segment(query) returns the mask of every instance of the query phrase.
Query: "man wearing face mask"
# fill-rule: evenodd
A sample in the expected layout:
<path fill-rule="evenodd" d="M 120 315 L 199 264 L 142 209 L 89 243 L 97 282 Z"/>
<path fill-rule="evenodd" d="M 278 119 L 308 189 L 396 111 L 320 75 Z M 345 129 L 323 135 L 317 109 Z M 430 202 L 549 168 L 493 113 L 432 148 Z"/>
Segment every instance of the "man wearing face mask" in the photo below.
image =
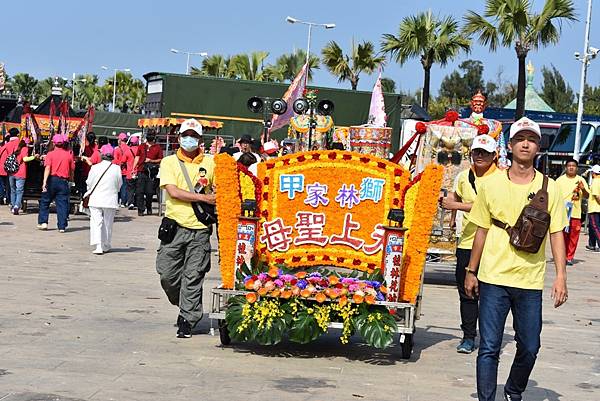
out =
<path fill-rule="evenodd" d="M 188 119 L 183 122 L 179 131 L 179 141 L 180 147 L 175 154 L 163 158 L 160 164 L 160 187 L 166 190 L 166 217 L 176 222 L 177 226 L 173 239 L 169 242 L 161 241 L 156 260 L 156 268 L 160 278 L 162 287 L 171 303 L 179 307 L 177 338 L 189 338 L 192 334 L 192 328 L 202 319 L 202 287 L 205 275 L 210 269 L 210 229 L 199 221 L 192 206 L 192 202 L 203 202 L 215 205 L 215 196 L 212 192 L 215 165 L 212 156 L 203 154 L 200 150 L 200 143 L 202 136 L 202 125 L 194 119 Z M 191 192 L 187 177 L 194 188 Z"/>

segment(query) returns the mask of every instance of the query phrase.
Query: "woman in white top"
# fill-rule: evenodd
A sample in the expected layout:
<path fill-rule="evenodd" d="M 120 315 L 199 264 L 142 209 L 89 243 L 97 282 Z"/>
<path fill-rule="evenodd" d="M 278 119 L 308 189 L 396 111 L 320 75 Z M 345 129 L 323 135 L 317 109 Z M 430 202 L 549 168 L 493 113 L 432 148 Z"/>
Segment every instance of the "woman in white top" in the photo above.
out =
<path fill-rule="evenodd" d="M 109 145 L 104 145 L 100 150 L 102 161 L 92 166 L 86 182 L 87 186 L 87 191 L 86 195 L 89 195 L 90 223 L 90 245 L 97 247 L 93 250 L 93 254 L 102 254 L 110 250 L 111 246 L 112 229 L 115 213 L 119 206 L 118 199 L 118 194 L 122 184 L 121 170 L 119 166 L 112 163 L 113 157 L 113 148 Z"/>

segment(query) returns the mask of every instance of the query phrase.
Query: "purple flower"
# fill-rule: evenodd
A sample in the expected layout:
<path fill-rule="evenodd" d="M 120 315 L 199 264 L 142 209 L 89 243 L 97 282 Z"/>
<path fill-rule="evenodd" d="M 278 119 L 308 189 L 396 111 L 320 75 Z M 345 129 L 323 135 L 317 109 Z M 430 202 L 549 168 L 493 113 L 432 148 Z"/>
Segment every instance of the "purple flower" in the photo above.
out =
<path fill-rule="evenodd" d="M 353 284 L 357 282 L 357 279 L 353 278 L 342 278 L 341 280 L 342 284 Z"/>
<path fill-rule="evenodd" d="M 308 275 L 309 278 L 320 278 L 323 276 L 318 272 L 313 272 Z"/>
<path fill-rule="evenodd" d="M 296 277 L 290 274 L 283 274 L 285 275 L 281 275 L 280 279 L 284 281 L 285 282 L 289 282 L 293 280 Z"/>
<path fill-rule="evenodd" d="M 308 284 L 306 280 L 302 279 L 300 281 L 299 279 L 296 285 L 296 286 L 301 289 L 305 289 L 306 288 Z"/>
<path fill-rule="evenodd" d="M 268 274 L 263 272 L 258 275 L 258 279 L 262 282 L 267 280 L 268 278 Z"/>
<path fill-rule="evenodd" d="M 385 296 L 380 292 L 378 292 L 376 296 L 376 300 L 380 301 L 384 301 L 385 300 Z"/>
<path fill-rule="evenodd" d="M 348 290 L 351 292 L 356 292 L 359 288 L 358 284 L 351 284 L 348 286 Z"/>
<path fill-rule="evenodd" d="M 243 280 L 244 284 L 248 282 L 250 279 L 251 281 L 252 276 L 248 275 L 249 276 L 245 276 Z"/>
<path fill-rule="evenodd" d="M 280 279 L 276 279 L 275 281 L 274 279 L 274 284 L 278 287 L 282 287 L 284 284 L 284 282 Z"/>

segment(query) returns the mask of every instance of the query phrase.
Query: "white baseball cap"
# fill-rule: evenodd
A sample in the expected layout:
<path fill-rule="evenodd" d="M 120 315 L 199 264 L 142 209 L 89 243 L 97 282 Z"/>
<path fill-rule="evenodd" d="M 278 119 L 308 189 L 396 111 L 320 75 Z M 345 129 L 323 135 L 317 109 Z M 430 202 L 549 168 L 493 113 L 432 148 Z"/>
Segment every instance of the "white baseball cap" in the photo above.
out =
<path fill-rule="evenodd" d="M 598 164 L 594 165 L 591 169 L 592 173 L 596 174 L 600 174 L 600 165 L 596 165 Z"/>
<path fill-rule="evenodd" d="M 495 153 L 497 149 L 497 142 L 490 135 L 485 134 L 481 135 L 477 135 L 473 140 L 471 147 L 471 151 L 478 149 L 482 149 L 490 153 Z"/>
<path fill-rule="evenodd" d="M 277 142 L 269 141 L 270 142 L 266 142 L 263 146 L 264 153 L 269 154 L 269 155 L 274 153 L 277 152 L 278 148 Z"/>
<path fill-rule="evenodd" d="M 192 130 L 195 131 L 198 135 L 202 136 L 202 126 L 197 120 L 193 119 L 188 119 L 184 121 L 183 122 L 179 130 L 180 134 L 188 130 Z"/>
<path fill-rule="evenodd" d="M 510 128 L 510 133 L 509 138 L 511 139 L 518 133 L 524 131 L 528 131 L 533 132 L 537 134 L 540 139 L 541 137 L 541 132 L 540 128 L 538 124 L 532 120 L 526 117 L 522 117 L 522 118 L 512 124 Z"/>

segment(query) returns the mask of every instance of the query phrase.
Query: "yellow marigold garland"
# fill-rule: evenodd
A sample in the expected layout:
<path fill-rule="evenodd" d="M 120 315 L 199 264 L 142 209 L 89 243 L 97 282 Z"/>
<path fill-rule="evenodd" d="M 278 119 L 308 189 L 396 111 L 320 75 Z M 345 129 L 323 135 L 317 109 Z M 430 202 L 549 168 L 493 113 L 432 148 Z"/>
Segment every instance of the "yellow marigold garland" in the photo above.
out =
<path fill-rule="evenodd" d="M 238 170 L 236 161 L 229 154 L 223 153 L 215 156 L 216 167 L 215 172 L 217 211 L 219 222 L 218 228 L 219 240 L 220 268 L 223 288 L 234 289 L 234 277 L 235 255 L 237 240 L 237 232 L 238 218 L 241 212 L 241 204 L 239 196 L 239 192 L 240 188 Z"/>
<path fill-rule="evenodd" d="M 433 218 L 436 212 L 438 203 L 439 193 L 441 187 L 443 175 L 443 167 L 438 165 L 431 164 L 426 167 L 421 177 L 414 203 L 418 202 L 418 207 L 413 206 L 412 221 L 419 223 L 417 224 L 412 224 L 410 230 L 406 232 L 407 237 L 405 243 L 405 255 L 403 261 L 403 266 L 401 276 L 401 297 L 404 301 L 415 303 L 420 290 L 422 273 L 424 268 L 426 255 L 429 244 L 429 240 L 433 222 Z M 406 202 L 405 198 L 405 207 L 407 207 Z"/>

